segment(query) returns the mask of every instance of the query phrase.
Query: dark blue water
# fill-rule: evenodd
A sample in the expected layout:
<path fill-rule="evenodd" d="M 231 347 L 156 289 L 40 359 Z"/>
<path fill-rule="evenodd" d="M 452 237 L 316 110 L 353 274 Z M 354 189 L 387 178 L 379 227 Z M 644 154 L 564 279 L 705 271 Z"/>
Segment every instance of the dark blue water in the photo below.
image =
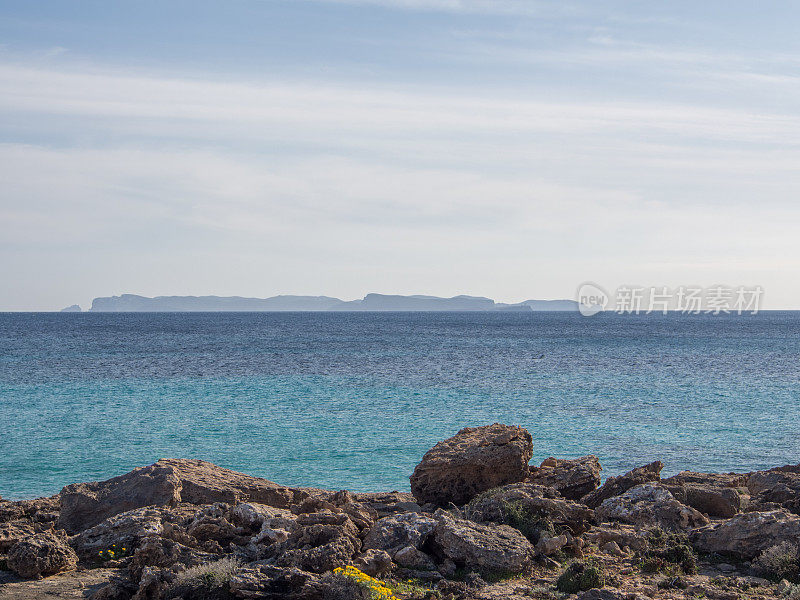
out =
<path fill-rule="evenodd" d="M 775 312 L 749 316 L 622 316 L 606 313 L 589 318 L 570 313 L 378 313 L 0 314 L 0 496 L 16 498 L 56 493 L 66 483 L 106 478 L 164 457 L 200 458 L 287 484 L 363 490 L 408 489 L 408 476 L 426 449 L 462 427 L 499 421 L 528 427 L 534 438 L 534 462 L 551 455 L 565 457 L 597 453 L 608 476 L 657 458 L 665 461 L 667 473 L 686 468 L 701 470 L 747 470 L 800 461 L 800 313 Z"/>

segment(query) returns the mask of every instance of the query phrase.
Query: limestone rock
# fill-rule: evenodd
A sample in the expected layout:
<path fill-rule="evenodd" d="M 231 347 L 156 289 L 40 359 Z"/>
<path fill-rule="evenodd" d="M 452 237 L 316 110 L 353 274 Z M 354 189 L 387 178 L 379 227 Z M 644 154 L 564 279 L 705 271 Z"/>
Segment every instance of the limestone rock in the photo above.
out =
<path fill-rule="evenodd" d="M 378 520 L 365 537 L 363 545 L 365 549 L 376 549 L 385 550 L 393 557 L 397 551 L 409 546 L 419 549 L 433 531 L 438 521 L 427 515 L 412 512 L 393 516 L 388 516 Z"/>
<path fill-rule="evenodd" d="M 452 517 L 449 513 L 439 510 L 436 514 L 437 523 L 434 533 L 434 541 L 443 556 L 453 561 L 456 565 L 481 572 L 511 574 L 523 572 L 530 566 L 534 551 L 533 546 L 520 532 L 510 526 L 491 523 L 478 524 L 468 520 Z"/>
<path fill-rule="evenodd" d="M 586 541 L 601 547 L 613 541 L 621 548 L 627 547 L 635 551 L 643 551 L 647 549 L 648 545 L 646 538 L 634 526 L 620 523 L 614 523 L 607 526 L 602 526 L 594 527 L 584 535 Z"/>
<path fill-rule="evenodd" d="M 581 504 L 563 499 L 556 491 L 551 488 L 529 483 L 518 483 L 497 488 L 476 498 L 465 507 L 464 511 L 467 518 L 477 521 L 490 521 L 498 523 L 507 523 L 505 509 L 510 503 L 518 505 L 527 513 L 545 518 L 560 530 L 567 529 L 574 535 L 579 535 L 588 529 L 594 518 L 594 512 Z"/>
<path fill-rule="evenodd" d="M 283 567 L 296 567 L 306 571 L 321 573 L 349 564 L 355 555 L 360 552 L 362 547 L 358 528 L 346 514 L 321 511 L 323 512 L 300 515 L 297 521 L 298 526 L 285 541 L 266 547 L 263 554 L 264 558 L 274 559 L 277 565 Z"/>
<path fill-rule="evenodd" d="M 413 546 L 406 546 L 395 553 L 393 559 L 399 566 L 409 569 L 424 571 L 431 571 L 437 568 L 430 556 Z"/>
<path fill-rule="evenodd" d="M 642 527 L 659 526 L 667 530 L 680 531 L 685 531 L 708 524 L 708 519 L 696 510 L 677 501 L 668 490 L 657 484 L 648 483 L 631 488 L 622 495 L 606 499 L 595 512 L 597 517 L 601 521 L 619 521 Z"/>
<path fill-rule="evenodd" d="M 774 469 L 752 473 L 747 480 L 747 487 L 751 495 L 751 501 L 755 508 L 767 505 L 776 505 L 786 509 L 795 514 L 800 514 L 800 465 L 788 465 Z"/>
<path fill-rule="evenodd" d="M 155 508 L 141 508 L 113 516 L 82 532 L 70 540 L 70 544 L 76 551 L 81 558 L 95 558 L 100 551 L 108 550 L 113 544 L 120 548 L 124 547 L 133 551 L 145 537 L 161 535 L 164 531 L 161 511 Z"/>
<path fill-rule="evenodd" d="M 18 542 L 9 549 L 7 560 L 8 567 L 22 577 L 29 578 L 38 578 L 73 569 L 77 566 L 78 558 L 75 552 L 67 543 L 66 537 L 52 532 L 46 532 L 36 534 Z"/>
<path fill-rule="evenodd" d="M 662 482 L 677 500 L 699 511 L 712 517 L 725 518 L 730 518 L 740 512 L 747 502 L 736 489 L 728 487 L 718 487 L 695 484 L 672 485 Z"/>
<path fill-rule="evenodd" d="M 463 429 L 454 436 L 437 444 L 426 453 L 410 478 L 412 493 L 419 503 L 432 503 L 442 506 L 452 503 L 462 505 L 481 492 L 498 486 L 521 481 L 528 475 L 528 463 L 532 455 L 532 437 L 525 429 L 495 423 L 487 426 Z"/>
<path fill-rule="evenodd" d="M 230 581 L 230 590 L 235 597 L 244 599 L 285 600 L 323 600 L 322 592 L 315 589 L 317 582 L 315 575 L 296 568 L 282 568 L 269 565 L 259 565 L 240 568 Z"/>
<path fill-rule="evenodd" d="M 101 482 L 80 483 L 67 486 L 61 492 L 61 510 L 57 526 L 74 534 L 95 525 L 104 519 L 123 512 L 147 506 L 173 506 L 181 502 L 196 504 L 208 504 L 219 502 L 235 504 L 241 501 L 250 501 L 285 508 L 307 496 L 306 492 L 281 486 L 267 480 L 238 473 L 201 460 L 175 459 L 161 459 L 155 464 L 138 468 L 124 475 Z"/>
<path fill-rule="evenodd" d="M 604 587 L 602 588 L 596 588 L 585 591 L 578 595 L 577 600 L 626 600 L 627 596 L 614 588 L 608 587 Z"/>
<path fill-rule="evenodd" d="M 353 560 L 353 564 L 363 572 L 372 577 L 381 578 L 388 573 L 392 568 L 392 558 L 385 550 L 369 549 L 359 555 Z"/>
<path fill-rule="evenodd" d="M 565 498 L 572 500 L 578 500 L 598 487 L 601 481 L 600 473 L 602 468 L 596 456 L 590 455 L 574 459 L 563 459 L 549 458 L 542 462 L 539 468 L 532 467 L 527 482 L 548 486 L 554 488 Z"/>
<path fill-rule="evenodd" d="M 660 475 L 663 465 L 659 460 L 633 469 L 622 475 L 614 477 L 609 477 L 602 486 L 583 497 L 581 502 L 594 509 L 600 506 L 605 500 L 622 494 L 633 487 L 647 483 L 660 480 Z"/>
<path fill-rule="evenodd" d="M 158 537 L 150 537 L 145 539 L 134 553 L 128 565 L 128 570 L 132 581 L 140 581 L 145 567 L 172 568 L 178 565 L 186 568 L 219 560 L 220 556 L 188 547 L 175 541 Z"/>
<path fill-rule="evenodd" d="M 795 544 L 800 537 L 800 517 L 783 509 L 770 511 L 742 513 L 726 521 L 695 530 L 691 535 L 691 540 L 694 547 L 701 552 L 713 552 L 730 554 L 746 560 L 753 559 L 766 549 L 784 542 Z"/>

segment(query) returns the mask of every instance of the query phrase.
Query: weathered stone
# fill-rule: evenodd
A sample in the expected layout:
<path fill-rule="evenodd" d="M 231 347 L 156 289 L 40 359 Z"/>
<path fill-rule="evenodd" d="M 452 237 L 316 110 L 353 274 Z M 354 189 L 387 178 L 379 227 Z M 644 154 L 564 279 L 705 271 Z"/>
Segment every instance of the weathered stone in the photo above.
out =
<path fill-rule="evenodd" d="M 155 508 L 140 508 L 110 517 L 99 524 L 82 532 L 70 540 L 70 544 L 76 551 L 81 558 L 95 558 L 99 552 L 107 550 L 115 545 L 120 548 L 124 547 L 129 551 L 133 551 L 145 537 L 161 535 L 164 531 L 161 511 Z"/>
<path fill-rule="evenodd" d="M 558 459 L 551 457 L 542 462 L 540 467 L 531 467 L 527 482 L 551 487 L 557 490 L 565 499 L 578 500 L 598 487 L 601 481 L 600 473 L 602 468 L 596 456 L 590 455 L 574 459 Z"/>
<path fill-rule="evenodd" d="M 3 523 L 22 520 L 26 520 L 37 523 L 51 523 L 57 520 L 60 509 L 60 496 L 51 496 L 53 497 L 39 498 L 33 500 L 11 501 L 4 500 L 0 501 L 0 523 Z"/>
<path fill-rule="evenodd" d="M 479 524 L 468 520 L 455 518 L 444 511 L 436 511 L 437 524 L 434 533 L 434 541 L 443 556 L 450 559 L 457 565 L 482 572 L 510 574 L 523 572 L 530 566 L 534 551 L 533 546 L 520 532 L 510 526 L 491 523 Z"/>
<path fill-rule="evenodd" d="M 714 552 L 731 555 L 747 560 L 755 558 L 765 549 L 784 542 L 795 544 L 800 537 L 800 517 L 783 509 L 773 511 L 741 513 L 726 521 L 695 530 L 691 535 L 691 540 L 694 547 L 701 552 Z"/>
<path fill-rule="evenodd" d="M 245 567 L 238 570 L 231 580 L 229 586 L 232 594 L 238 598 L 248 599 L 279 600 L 322 600 L 323 596 L 322 591 L 313 588 L 317 582 L 315 575 L 296 568 L 283 568 L 267 565 L 261 565 L 253 567 Z"/>
<path fill-rule="evenodd" d="M 556 536 L 543 535 L 539 539 L 535 547 L 536 553 L 540 555 L 548 556 L 557 552 L 567 545 L 569 541 L 566 535 L 563 534 Z"/>
<path fill-rule="evenodd" d="M 285 508 L 307 496 L 303 491 L 284 487 L 267 480 L 242 474 L 199 460 L 177 459 L 161 459 L 155 464 L 135 469 L 127 474 L 101 482 L 80 483 L 67 486 L 61 492 L 61 511 L 57 525 L 71 533 L 76 533 L 95 525 L 108 517 L 130 510 L 147 506 L 173 506 L 181 502 L 196 504 L 208 504 L 219 502 L 234 504 L 244 500 Z"/>
<path fill-rule="evenodd" d="M 728 487 L 717 487 L 695 484 L 673 485 L 662 482 L 665 487 L 670 491 L 677 500 L 699 511 L 712 517 L 727 518 L 732 517 L 741 511 L 746 502 L 736 489 Z"/>
<path fill-rule="evenodd" d="M 264 558 L 274 558 L 279 567 L 294 567 L 320 574 L 348 564 L 362 547 L 358 528 L 346 515 L 326 512 L 315 515 L 302 515 L 298 520 L 299 527 L 293 531 L 285 541 L 264 548 Z"/>
<path fill-rule="evenodd" d="M 381 578 L 392 570 L 392 558 L 385 550 L 369 549 L 359 555 L 353 560 L 353 564 L 363 572 L 372 577 Z"/>
<path fill-rule="evenodd" d="M 385 550 L 392 556 L 401 549 L 410 546 L 419 549 L 433 531 L 438 521 L 427 515 L 414 512 L 384 517 L 376 522 L 364 539 L 363 545 L 365 549 L 378 549 Z"/>
<path fill-rule="evenodd" d="M 409 569 L 426 571 L 436 569 L 436 565 L 430 556 L 413 546 L 406 546 L 395 553 L 393 559 L 399 566 Z"/>
<path fill-rule="evenodd" d="M 365 504 L 376 511 L 377 518 L 381 518 L 393 514 L 411 512 L 421 512 L 421 508 L 412 493 L 393 491 L 384 493 L 354 493 L 353 497 L 355 501 Z"/>
<path fill-rule="evenodd" d="M 579 600 L 626 600 L 627 596 L 618 590 L 610 587 L 606 587 L 602 588 L 596 588 L 585 591 L 579 594 L 577 598 Z"/>
<path fill-rule="evenodd" d="M 7 560 L 8 567 L 22 577 L 29 578 L 37 578 L 73 569 L 77 566 L 78 558 L 76 554 L 68 544 L 65 536 L 52 532 L 36 534 L 18 542 L 9 549 Z"/>
<path fill-rule="evenodd" d="M 582 498 L 581 502 L 593 509 L 599 507 L 605 500 L 622 494 L 635 486 L 659 480 L 663 465 L 659 460 L 646 465 L 635 468 L 622 475 L 614 477 L 609 477 L 603 485 Z"/>
<path fill-rule="evenodd" d="M 175 541 L 158 537 L 147 537 L 140 545 L 133 555 L 128 565 L 128 570 L 132 580 L 139 581 L 145 567 L 172 568 L 178 565 L 185 567 L 190 567 L 219 560 L 220 556 L 188 547 Z"/>
<path fill-rule="evenodd" d="M 687 531 L 693 528 L 705 525 L 709 522 L 700 512 L 677 501 L 668 490 L 659 485 L 650 483 L 633 487 L 620 496 L 616 496 L 605 500 L 595 512 L 597 518 L 601 521 L 620 521 L 641 527 L 658 526 L 668 530 L 679 531 Z"/>
<path fill-rule="evenodd" d="M 583 536 L 587 541 L 601 547 L 610 542 L 614 542 L 621 548 L 627 547 L 635 551 L 643 551 L 647 549 L 648 545 L 646 538 L 632 525 L 618 523 L 614 523 L 609 526 L 602 526 L 594 527 Z"/>
<path fill-rule="evenodd" d="M 50 525 L 39 524 L 23 518 L 22 520 L 0 523 L 0 554 L 6 553 L 13 545 L 22 540 L 37 533 L 43 532 L 52 529 Z"/>
<path fill-rule="evenodd" d="M 530 434 L 524 429 L 496 423 L 488 426 L 462 429 L 454 436 L 439 443 L 426 453 L 410 478 L 412 493 L 419 503 L 432 503 L 443 506 L 451 502 L 458 505 L 464 504 L 481 492 L 498 486 L 521 481 L 528 475 L 528 463 L 532 455 L 532 443 Z"/>
<path fill-rule="evenodd" d="M 476 498 L 465 507 L 464 512 L 467 518 L 477 521 L 490 521 L 498 523 L 507 523 L 506 511 L 510 503 L 516 505 L 529 514 L 543 517 L 560 530 L 567 529 L 575 536 L 587 530 L 594 518 L 594 512 L 581 504 L 563 499 L 556 491 L 551 488 L 529 483 L 518 483 L 497 488 Z"/>
<path fill-rule="evenodd" d="M 762 506 L 773 505 L 784 508 L 795 514 L 800 514 L 800 465 L 789 465 L 774 469 L 752 473 L 747 480 L 747 487 L 751 495 L 751 500 L 753 508 L 757 509 Z"/>
<path fill-rule="evenodd" d="M 662 483 L 669 486 L 678 485 L 696 485 L 713 487 L 718 488 L 740 488 L 745 487 L 749 476 L 745 474 L 729 473 L 711 473 L 687 471 L 683 471 L 675 475 L 663 480 Z"/>

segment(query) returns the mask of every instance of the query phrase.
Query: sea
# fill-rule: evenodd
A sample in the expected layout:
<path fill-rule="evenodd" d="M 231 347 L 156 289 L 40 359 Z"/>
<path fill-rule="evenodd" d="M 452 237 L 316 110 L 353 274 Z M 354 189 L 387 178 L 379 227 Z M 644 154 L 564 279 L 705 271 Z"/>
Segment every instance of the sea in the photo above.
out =
<path fill-rule="evenodd" d="M 55 494 L 68 483 L 106 479 L 165 457 L 198 458 L 284 484 L 364 491 L 409 490 L 409 476 L 426 450 L 464 427 L 499 422 L 524 426 L 533 436 L 533 464 L 551 456 L 568 458 L 597 454 L 608 477 L 659 458 L 667 475 L 686 469 L 705 471 L 746 471 L 800 462 L 800 312 L 762 312 L 756 315 L 623 315 L 603 313 L 589 317 L 569 312 L 281 313 L 8 313 L 0 314 L 0 497 L 18 499 Z"/>

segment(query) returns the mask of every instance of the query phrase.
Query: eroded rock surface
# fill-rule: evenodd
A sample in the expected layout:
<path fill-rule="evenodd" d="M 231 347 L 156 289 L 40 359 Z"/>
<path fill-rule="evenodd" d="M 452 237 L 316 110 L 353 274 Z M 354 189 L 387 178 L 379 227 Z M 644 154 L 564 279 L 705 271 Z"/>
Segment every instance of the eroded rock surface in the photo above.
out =
<path fill-rule="evenodd" d="M 596 510 L 596 516 L 601 521 L 619 521 L 641 527 L 658 526 L 668 530 L 679 531 L 687 531 L 708 524 L 709 520 L 695 509 L 685 505 L 676 500 L 668 490 L 660 485 L 650 483 L 633 487 L 621 495 L 607 499 Z"/>
<path fill-rule="evenodd" d="M 742 513 L 726 521 L 701 528 L 693 532 L 691 536 L 692 543 L 698 551 L 729 554 L 744 559 L 753 559 L 767 548 L 785 542 L 796 544 L 800 538 L 800 517 L 783 509 L 771 511 Z"/>
<path fill-rule="evenodd" d="M 544 460 L 538 468 L 531 466 L 528 482 L 554 488 L 565 498 L 571 500 L 578 500 L 594 490 L 600 485 L 602 468 L 597 457 L 592 455 L 574 459 L 557 459 L 552 457 Z"/>
<path fill-rule="evenodd" d="M 412 494 L 420 504 L 431 503 L 442 506 L 452 503 L 459 505 L 465 504 L 480 492 L 499 486 L 524 480 L 528 474 L 528 464 L 532 455 L 532 437 L 524 428 L 495 424 L 487 426 L 463 429 L 454 436 L 437 444 L 425 454 L 410 478 Z"/>

